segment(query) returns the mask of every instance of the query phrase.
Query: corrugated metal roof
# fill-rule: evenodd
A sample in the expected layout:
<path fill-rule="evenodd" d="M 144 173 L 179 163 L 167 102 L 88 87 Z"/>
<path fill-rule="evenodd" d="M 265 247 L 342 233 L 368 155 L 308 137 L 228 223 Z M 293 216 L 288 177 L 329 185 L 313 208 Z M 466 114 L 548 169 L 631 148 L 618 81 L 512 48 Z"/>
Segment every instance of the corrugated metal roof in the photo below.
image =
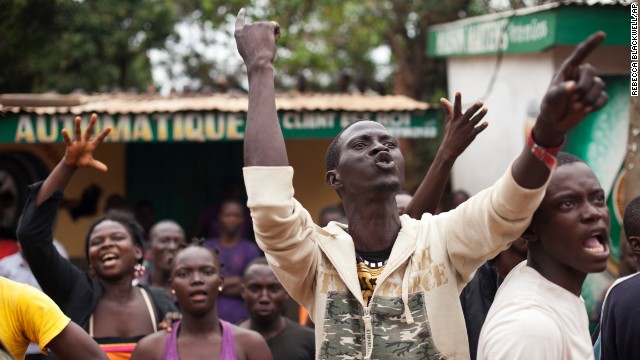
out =
<path fill-rule="evenodd" d="M 495 13 L 471 17 L 440 24 L 432 25 L 430 28 L 435 30 L 447 28 L 453 26 L 457 26 L 469 23 L 474 23 L 484 21 L 490 21 L 507 17 L 527 15 L 530 14 L 559 7 L 565 5 L 584 5 L 588 6 L 603 5 L 621 5 L 626 6 L 631 4 L 635 0 L 563 0 L 558 2 L 552 2 L 536 6 L 522 8 L 515 10 L 507 10 Z"/>
<path fill-rule="evenodd" d="M 201 94 L 163 97 L 159 95 L 115 94 L 85 95 L 61 95 L 5 94 L 0 96 L 0 113 L 5 112 L 13 113 L 24 112 L 39 114 L 79 114 L 95 112 L 108 114 L 127 113 L 135 114 L 142 113 L 171 113 L 185 111 L 247 112 L 248 100 L 247 95 L 216 94 L 206 95 Z M 425 110 L 431 108 L 429 104 L 398 95 L 338 94 L 277 94 L 276 99 L 277 110 L 300 111 L 313 111 L 336 110 L 355 112 L 382 111 L 410 111 Z"/>
<path fill-rule="evenodd" d="M 564 1 L 560 1 L 564 4 L 571 4 L 586 5 L 590 6 L 595 5 L 615 5 L 619 4 L 624 5 L 629 5 L 635 0 L 562 0 Z"/>

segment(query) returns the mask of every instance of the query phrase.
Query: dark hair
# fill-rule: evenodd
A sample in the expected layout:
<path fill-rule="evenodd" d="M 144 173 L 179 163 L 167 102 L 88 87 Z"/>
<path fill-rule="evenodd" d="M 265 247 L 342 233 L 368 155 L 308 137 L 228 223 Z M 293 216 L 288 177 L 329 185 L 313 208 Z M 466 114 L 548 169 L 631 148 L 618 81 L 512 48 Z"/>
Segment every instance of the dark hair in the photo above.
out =
<path fill-rule="evenodd" d="M 631 236 L 640 236 L 640 195 L 632 200 L 627 206 L 624 212 L 623 221 L 623 226 L 626 237 L 628 238 Z"/>
<path fill-rule="evenodd" d="M 253 259 L 251 262 L 249 262 L 245 268 L 243 276 L 246 276 L 248 271 L 251 266 L 256 265 L 264 265 L 269 266 L 267 259 L 264 256 Z"/>
<path fill-rule="evenodd" d="M 245 202 L 235 198 L 226 198 L 220 202 L 219 211 L 222 212 L 223 207 L 228 204 L 236 204 L 240 206 L 243 210 L 247 207 L 246 206 Z"/>
<path fill-rule="evenodd" d="M 193 238 L 191 242 L 187 244 L 185 243 L 179 244 L 176 252 L 175 253 L 170 265 L 172 272 L 173 270 L 174 262 L 180 253 L 189 248 L 196 248 L 203 249 L 208 251 L 213 255 L 214 261 L 220 270 L 223 266 L 219 257 L 219 253 L 218 249 L 214 248 L 210 248 L 204 245 L 205 238 Z"/>
<path fill-rule="evenodd" d="M 556 157 L 557 161 L 557 167 L 558 167 L 569 164 L 576 163 L 584 163 L 584 161 L 576 156 L 572 154 L 565 152 L 559 152 Z"/>
<path fill-rule="evenodd" d="M 88 262 L 89 256 L 89 241 L 94 228 L 101 223 L 105 221 L 111 221 L 118 222 L 126 228 L 134 243 L 140 247 L 143 253 L 145 249 L 144 245 L 146 241 L 145 231 L 137 221 L 132 213 L 125 211 L 113 209 L 106 212 L 105 215 L 94 221 L 89 228 L 85 240 L 85 255 Z M 143 258 L 141 258 L 137 261 L 142 264 Z"/>
<path fill-rule="evenodd" d="M 111 210 L 115 210 L 117 209 L 123 211 L 133 212 L 132 208 L 125 198 L 121 194 L 114 193 L 109 196 L 105 201 L 104 210 L 106 212 Z"/>
<path fill-rule="evenodd" d="M 156 230 L 156 229 L 159 225 L 163 225 L 167 224 L 168 225 L 172 225 L 178 228 L 183 234 L 186 237 L 184 230 L 181 225 L 176 222 L 175 220 L 169 219 L 166 219 L 158 221 L 152 225 L 149 231 L 148 235 L 148 239 L 151 243 L 152 239 L 152 235 Z"/>
<path fill-rule="evenodd" d="M 354 124 L 363 121 L 369 121 L 364 119 L 361 119 L 349 124 L 340 131 L 336 137 L 332 141 L 328 147 L 325 158 L 326 167 L 326 171 L 334 170 L 337 166 L 339 162 L 340 154 L 340 139 L 344 131 L 346 130 Z"/>

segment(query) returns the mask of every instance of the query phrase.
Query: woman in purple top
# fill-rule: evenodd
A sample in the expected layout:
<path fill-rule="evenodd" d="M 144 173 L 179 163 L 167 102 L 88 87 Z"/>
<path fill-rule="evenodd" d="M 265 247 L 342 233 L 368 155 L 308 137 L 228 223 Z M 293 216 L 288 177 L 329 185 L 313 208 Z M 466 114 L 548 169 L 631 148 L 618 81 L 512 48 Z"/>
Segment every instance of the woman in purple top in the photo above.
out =
<path fill-rule="evenodd" d="M 179 251 L 175 256 L 171 268 L 170 288 L 176 297 L 182 311 L 182 320 L 174 323 L 170 332 L 162 331 L 146 337 L 139 342 L 131 357 L 132 360 L 190 360 L 194 359 L 247 360 L 272 360 L 271 353 L 263 337 L 256 332 L 238 327 L 218 318 L 217 311 L 218 294 L 223 289 L 223 278 L 220 273 L 220 262 L 215 252 L 200 245 L 192 244 Z"/>
<path fill-rule="evenodd" d="M 241 296 L 242 277 L 248 264 L 262 255 L 257 245 L 242 237 L 244 220 L 245 206 L 237 200 L 226 200 L 221 203 L 218 222 L 219 228 L 219 237 L 207 240 L 204 245 L 209 248 L 214 248 L 218 250 L 220 260 L 223 265 L 222 274 L 225 279 L 225 286 L 220 295 L 218 303 L 218 313 L 220 318 L 234 324 L 240 323 L 249 317 L 245 304 Z"/>

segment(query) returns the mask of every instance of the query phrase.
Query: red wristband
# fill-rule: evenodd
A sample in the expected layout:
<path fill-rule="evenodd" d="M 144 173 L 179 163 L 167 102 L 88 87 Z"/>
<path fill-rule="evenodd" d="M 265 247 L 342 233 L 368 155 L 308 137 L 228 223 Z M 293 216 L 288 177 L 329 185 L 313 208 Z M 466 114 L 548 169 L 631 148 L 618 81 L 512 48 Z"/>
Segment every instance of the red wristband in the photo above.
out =
<path fill-rule="evenodd" d="M 566 136 L 563 138 L 562 143 L 558 146 L 551 148 L 547 148 L 537 144 L 533 138 L 533 128 L 527 133 L 527 146 L 529 146 L 533 155 L 542 162 L 551 170 L 555 169 L 557 162 L 556 156 L 560 151 L 564 145 L 566 141 Z"/>

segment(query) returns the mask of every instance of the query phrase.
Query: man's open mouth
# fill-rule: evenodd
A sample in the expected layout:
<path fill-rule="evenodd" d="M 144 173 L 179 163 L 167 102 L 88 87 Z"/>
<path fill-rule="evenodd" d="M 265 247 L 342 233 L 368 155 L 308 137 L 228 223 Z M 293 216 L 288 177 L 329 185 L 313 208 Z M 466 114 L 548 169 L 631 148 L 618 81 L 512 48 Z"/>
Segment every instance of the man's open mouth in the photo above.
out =
<path fill-rule="evenodd" d="M 395 165 L 393 157 L 389 153 L 385 151 L 382 151 L 377 154 L 376 154 L 374 159 L 375 163 L 376 166 L 385 169 L 389 169 L 395 167 Z"/>
<path fill-rule="evenodd" d="M 597 229 L 592 232 L 582 243 L 582 247 L 587 251 L 594 254 L 601 254 L 608 253 L 608 235 L 604 229 Z"/>

